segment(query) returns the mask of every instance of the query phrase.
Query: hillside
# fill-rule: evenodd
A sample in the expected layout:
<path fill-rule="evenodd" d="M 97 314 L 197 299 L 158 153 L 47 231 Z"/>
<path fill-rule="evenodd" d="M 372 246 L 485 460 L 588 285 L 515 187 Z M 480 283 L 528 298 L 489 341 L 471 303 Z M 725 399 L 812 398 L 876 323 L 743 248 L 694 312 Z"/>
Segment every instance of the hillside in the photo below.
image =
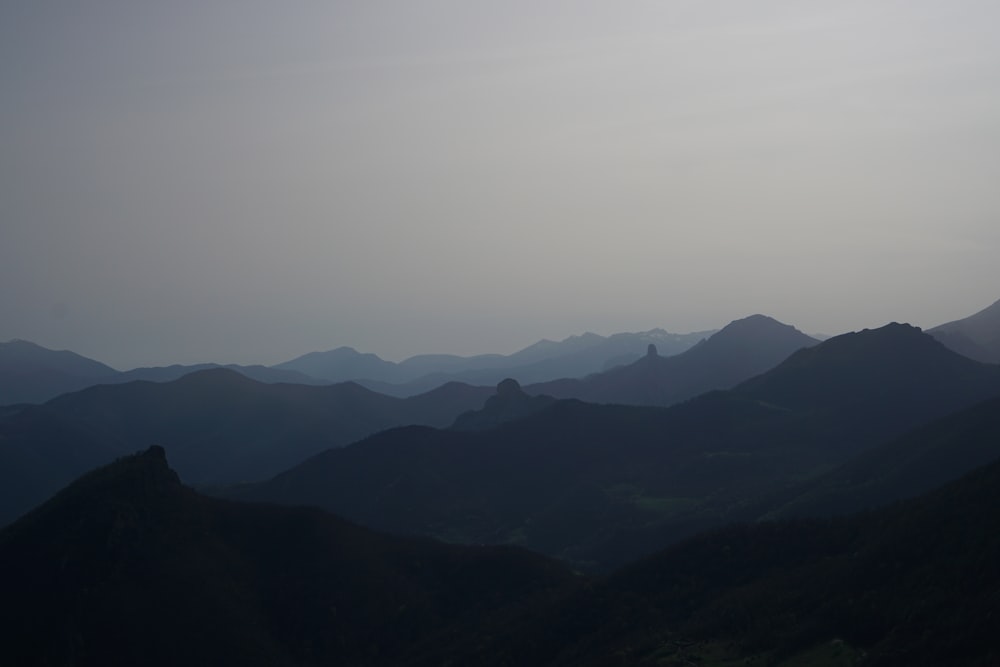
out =
<path fill-rule="evenodd" d="M 559 398 L 572 398 L 597 403 L 668 406 L 712 390 L 731 388 L 740 382 L 771 369 L 797 350 L 815 345 L 818 341 L 803 334 L 794 328 L 762 315 L 755 315 L 731 323 L 715 334 L 684 352 L 673 356 L 660 356 L 658 348 L 651 344 L 644 357 L 633 363 L 580 379 L 565 379 L 529 385 L 524 390 L 529 393 L 550 395 Z"/>
<path fill-rule="evenodd" d="M 764 511 L 768 517 L 821 516 L 844 514 L 886 505 L 892 502 L 917 496 L 1000 458 L 1000 398 L 995 398 L 934 421 L 862 454 L 820 478 L 810 481 L 783 498 L 772 499 L 773 507 Z"/>
<path fill-rule="evenodd" d="M 158 447 L 91 472 L 0 533 L 0 663 L 23 665 L 192 664 L 307 665 L 550 665 L 554 666 L 736 664 L 806 665 L 991 665 L 999 659 L 992 616 L 1000 583 L 1000 463 L 991 464 L 931 494 L 875 512 L 838 519 L 735 525 L 697 536 L 600 579 L 575 576 L 558 564 L 515 548 L 450 546 L 431 541 L 379 535 L 317 510 L 234 503 L 203 497 L 181 485 Z"/>
<path fill-rule="evenodd" d="M 842 440 L 849 448 L 854 423 L 842 417 L 850 413 L 855 420 L 862 420 L 873 435 L 887 439 L 923 422 L 941 417 L 997 395 L 996 382 L 1000 368 L 971 360 L 952 351 L 918 328 L 905 324 L 892 323 L 883 327 L 834 337 L 815 347 L 800 350 L 774 369 L 737 386 L 733 391 L 770 405 L 809 414 L 813 420 L 824 425 L 831 440 Z"/>
<path fill-rule="evenodd" d="M 799 521 L 731 527 L 696 539 L 620 572 L 608 583 L 614 593 L 635 595 L 642 599 L 634 625 L 622 618 L 621 624 L 650 630 L 659 625 L 658 645 L 647 658 L 670 652 L 696 662 L 699 655 L 725 654 L 785 664 L 841 664 L 888 665 L 994 665 L 1000 657 L 994 639 L 993 615 L 1000 586 L 1000 536 L 995 529 L 1000 519 L 1000 464 L 994 463 L 928 495 L 876 512 L 830 521 Z M 574 647 L 578 655 L 607 651 L 599 635 Z M 677 643 L 664 642 L 663 626 L 671 627 L 674 642 L 681 637 L 706 643 L 680 650 Z M 644 629 L 631 638 L 613 637 L 618 647 L 635 646 Z M 650 590 L 659 601 L 650 603 Z"/>
<path fill-rule="evenodd" d="M 202 497 L 183 486 L 167 466 L 162 448 L 154 448 L 87 474 L 37 510 L 0 532 L 0 582 L 5 600 L 0 607 L 0 663 L 12 665 L 199 665 L 420 664 L 423 650 L 447 645 L 448 638 L 515 615 L 519 609 L 576 584 L 572 575 L 562 567 L 526 552 L 503 548 L 457 548 L 427 541 L 380 536 L 316 510 L 243 505 Z"/>
<path fill-rule="evenodd" d="M 0 458 L 6 463 L 2 476 L 17 481 L 19 502 L 0 505 L 0 521 L 12 519 L 87 469 L 124 453 L 157 444 L 166 448 L 185 482 L 197 484 L 219 484 L 266 479 L 324 449 L 339 447 L 386 428 L 409 424 L 449 426 L 459 414 L 482 405 L 493 390 L 451 384 L 409 399 L 388 398 L 351 383 L 323 386 L 259 383 L 231 370 L 218 368 L 194 373 L 168 383 L 139 382 L 92 387 L 77 393 L 63 395 L 40 406 L 30 406 L 0 419 Z"/>
<path fill-rule="evenodd" d="M 101 363 L 66 350 L 60 351 L 51 350 L 24 340 L 13 340 L 0 344 L 0 405 L 20 403 L 39 403 L 65 392 L 76 391 L 116 376 L 118 371 Z"/>
<path fill-rule="evenodd" d="M 968 317 L 940 325 L 928 330 L 928 333 L 953 350 L 970 358 L 987 363 L 1000 363 L 1000 299 L 990 306 Z"/>

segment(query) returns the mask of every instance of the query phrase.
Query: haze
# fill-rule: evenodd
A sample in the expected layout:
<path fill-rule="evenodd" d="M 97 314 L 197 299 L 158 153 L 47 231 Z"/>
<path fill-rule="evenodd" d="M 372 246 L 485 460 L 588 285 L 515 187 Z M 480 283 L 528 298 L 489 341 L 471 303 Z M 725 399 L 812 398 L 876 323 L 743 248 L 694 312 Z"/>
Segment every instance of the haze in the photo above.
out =
<path fill-rule="evenodd" d="M 1000 42 L 996 38 L 1000 4 L 984 1 L 709 2 L 473 1 L 209 2 L 8 2 L 0 6 L 0 341 L 15 337 L 79 352 L 118 367 L 195 362 L 275 363 L 310 351 L 348 345 L 393 359 L 426 352 L 510 352 L 538 339 L 663 327 L 676 332 L 715 328 L 754 312 L 765 313 L 811 333 L 836 333 L 903 320 L 925 328 L 971 314 L 1000 298 Z"/>

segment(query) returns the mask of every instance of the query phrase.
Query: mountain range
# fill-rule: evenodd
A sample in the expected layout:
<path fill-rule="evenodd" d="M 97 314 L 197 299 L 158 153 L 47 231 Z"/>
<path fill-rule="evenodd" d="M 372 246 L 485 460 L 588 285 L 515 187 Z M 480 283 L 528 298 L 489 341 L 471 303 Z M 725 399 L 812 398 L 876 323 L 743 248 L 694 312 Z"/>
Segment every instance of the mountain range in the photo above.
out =
<path fill-rule="evenodd" d="M 534 381 L 586 375 L 612 365 L 634 361 L 653 341 L 668 353 L 680 352 L 712 333 L 671 334 L 659 328 L 646 332 L 616 334 L 606 337 L 590 333 L 571 337 L 558 342 L 543 340 L 511 355 L 490 354 L 465 357 L 454 355 L 417 355 L 397 364 L 345 346 L 325 352 L 313 352 L 275 366 L 204 363 L 200 364 L 137 368 L 121 371 L 69 351 L 54 351 L 27 341 L 17 340 L 0 343 L 0 406 L 23 403 L 41 403 L 60 395 L 95 385 L 137 381 L 168 382 L 197 371 L 226 368 L 260 382 L 321 385 L 355 380 L 382 394 L 400 397 L 415 396 L 452 381 L 492 386 L 511 375 Z"/>
<path fill-rule="evenodd" d="M 759 501 L 814 478 L 924 423 L 1000 395 L 1000 367 L 963 358 L 912 326 L 895 324 L 833 338 L 795 353 L 776 367 L 729 390 L 713 392 L 667 409 L 557 401 L 518 420 L 483 430 L 467 431 L 409 427 L 382 432 L 346 448 L 324 452 L 267 482 L 232 490 L 233 497 L 282 503 L 316 505 L 378 529 L 468 543 L 510 543 L 571 561 L 577 568 L 606 570 L 689 535 L 735 519 L 752 519 L 767 513 Z"/>
<path fill-rule="evenodd" d="M 0 665 L 166 664 L 369 665 L 989 665 L 999 663 L 994 618 L 1000 585 L 1000 364 L 969 358 L 989 351 L 995 306 L 928 332 L 898 323 L 817 341 L 764 315 L 742 319 L 676 355 L 660 356 L 656 341 L 605 360 L 584 377 L 557 382 L 593 402 L 538 393 L 539 384 L 506 370 L 556 362 L 603 346 L 589 335 L 531 346 L 514 366 L 494 366 L 496 389 L 452 382 L 407 399 L 382 395 L 353 382 L 316 386 L 252 381 L 239 369 L 142 368 L 164 382 L 122 381 L 122 374 L 95 361 L 18 342 L 0 345 L 0 389 L 17 392 L 78 382 L 77 389 L 36 405 L 18 399 L 0 407 L 0 525 L 0 583 Z M 470 373 L 459 356 L 408 359 L 413 372 Z M 301 377 L 299 370 L 256 367 L 272 379 Z"/>
<path fill-rule="evenodd" d="M 855 665 L 989 665 L 1000 659 L 992 616 L 1000 583 L 1000 463 L 991 464 L 930 494 L 880 511 L 838 519 L 734 525 L 690 539 L 600 579 L 575 575 L 559 564 L 516 548 L 459 546 L 376 534 L 318 510 L 235 503 L 204 497 L 181 485 L 158 447 L 86 474 L 36 510 L 0 532 L 0 662 L 20 665 L 199 664 L 300 665 L 672 665 L 694 664 Z"/>
<path fill-rule="evenodd" d="M 51 350 L 27 341 L 15 340 L 0 344 L 0 406 L 25 403 L 42 403 L 57 396 L 101 384 L 119 384 L 136 381 L 168 382 L 198 371 L 225 368 L 257 381 L 270 383 L 327 384 L 323 381 L 297 372 L 256 365 L 224 365 L 211 363 L 137 368 L 122 372 L 73 352 Z"/>
<path fill-rule="evenodd" d="M 185 482 L 202 485 L 222 485 L 266 479 L 325 449 L 342 446 L 386 428 L 411 424 L 479 431 L 521 417 L 550 404 L 552 397 L 528 397 L 513 378 L 499 383 L 500 394 L 491 398 L 492 389 L 451 382 L 406 399 L 379 394 L 352 382 L 321 386 L 253 381 L 245 376 L 249 370 L 260 370 L 266 379 L 275 380 L 298 371 L 260 367 L 212 368 L 188 372 L 192 367 L 142 368 L 108 377 L 105 384 L 58 396 L 41 406 L 15 405 L 0 409 L 0 437 L 7 438 L 0 450 L 0 478 L 9 484 L 0 494 L 0 522 L 12 519 L 81 472 L 134 449 L 159 444 L 166 447 Z M 792 348 L 784 338 L 803 339 L 794 330 L 762 317 L 763 327 L 734 323 L 705 343 L 696 357 L 709 379 L 745 374 L 747 365 L 777 359 L 774 348 Z M 523 352 L 521 361 L 568 349 L 591 350 L 595 341 L 573 340 L 560 343 L 542 343 Z M 137 374 L 153 378 L 158 381 L 122 381 Z M 46 360 L 48 351 L 28 345 Z M 629 390 L 628 383 L 618 382 L 618 390 Z"/>
<path fill-rule="evenodd" d="M 608 337 L 587 333 L 557 341 L 542 340 L 511 355 L 488 354 L 465 357 L 443 354 L 414 356 L 396 364 L 345 346 L 324 352 L 312 352 L 274 366 L 207 363 L 136 368 L 123 372 L 69 351 L 53 351 L 21 339 L 0 343 L 0 406 L 21 403 L 40 403 L 61 394 L 100 384 L 129 382 L 136 380 L 167 382 L 196 371 L 225 367 L 263 383 L 327 384 L 354 380 L 379 393 L 401 397 L 419 394 L 451 381 L 494 386 L 508 376 L 531 388 L 529 392 L 604 402 L 620 402 L 622 392 L 614 390 L 618 377 L 628 384 L 645 384 L 645 389 L 632 388 L 623 402 L 642 404 L 665 404 L 675 401 L 669 395 L 693 395 L 712 388 L 725 388 L 770 367 L 784 358 L 782 348 L 756 350 L 756 366 L 751 355 L 741 361 L 738 350 L 730 350 L 732 365 L 745 364 L 741 375 L 735 380 L 722 371 L 712 381 L 699 379 L 702 373 L 713 374 L 713 369 L 699 368 L 698 354 L 671 362 L 683 380 L 664 380 L 662 363 L 649 361 L 629 372 L 622 371 L 600 378 L 581 379 L 644 359 L 653 345 L 659 357 L 670 358 L 708 342 L 716 330 L 680 334 L 654 329 L 646 332 L 614 334 Z M 961 355 L 989 363 L 1000 363 L 1000 301 L 971 316 L 931 328 L 927 332 Z M 788 345 L 811 345 L 827 336 L 807 337 L 799 335 L 796 343 L 789 332 Z M 749 327 L 764 316 L 756 316 L 731 323 L 728 329 L 743 321 Z M 678 392 L 672 383 L 691 386 Z M 720 347 L 725 337 L 711 344 Z"/>
<path fill-rule="evenodd" d="M 267 478 L 327 448 L 342 446 L 381 430 L 408 423 L 448 427 L 459 414 L 482 405 L 493 390 L 449 383 L 425 394 L 403 399 L 380 395 L 352 382 L 321 386 L 260 383 L 228 369 L 218 368 L 196 372 L 166 383 L 137 382 L 96 386 L 60 396 L 40 406 L 23 406 L 0 418 L 0 523 L 11 520 L 84 471 L 126 453 L 155 444 L 167 448 L 185 482 L 197 484 L 226 484 Z"/>
<path fill-rule="evenodd" d="M 516 378 L 522 383 L 540 382 L 557 378 L 575 378 L 634 361 L 642 355 L 650 344 L 655 344 L 667 355 L 680 353 L 715 332 L 706 331 L 683 334 L 670 333 L 661 328 L 644 332 L 616 334 L 606 337 L 591 333 L 570 337 L 560 341 L 542 340 L 510 355 L 489 354 L 464 357 L 453 355 L 417 355 L 396 364 L 369 353 L 360 353 L 347 346 L 324 352 L 313 352 L 275 366 L 279 369 L 292 370 L 330 381 L 353 380 L 381 393 L 398 396 L 407 396 L 422 392 L 449 381 L 492 386 L 509 377 Z"/>
<path fill-rule="evenodd" d="M 561 379 L 529 385 L 524 389 L 527 393 L 548 395 L 560 398 L 575 398 L 589 402 L 668 406 L 715 389 L 728 389 L 743 381 L 769 370 L 799 349 L 816 345 L 819 341 L 767 316 L 755 315 L 732 322 L 721 330 L 683 352 L 670 356 L 660 356 L 658 348 L 651 342 L 645 356 L 637 361 L 579 379 Z"/>

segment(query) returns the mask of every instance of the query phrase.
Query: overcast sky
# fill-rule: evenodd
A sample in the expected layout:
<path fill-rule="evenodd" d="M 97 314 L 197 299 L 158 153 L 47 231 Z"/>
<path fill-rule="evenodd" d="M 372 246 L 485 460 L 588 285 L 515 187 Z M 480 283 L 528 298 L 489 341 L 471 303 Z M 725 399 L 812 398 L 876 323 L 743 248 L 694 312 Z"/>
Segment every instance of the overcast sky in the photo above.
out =
<path fill-rule="evenodd" d="M 903 320 L 925 328 L 971 314 L 1000 298 L 1000 2 L 986 1 L 618 0 L 102 1 L 17 0 L 0 3 L 0 339 L 21 338 L 91 356 L 116 367 L 197 362 L 276 363 L 309 351 L 348 345 L 395 360 L 420 352 L 508 353 L 544 337 L 664 328 L 677 332 L 709 329 L 760 311 L 808 332 L 833 334 Z"/>

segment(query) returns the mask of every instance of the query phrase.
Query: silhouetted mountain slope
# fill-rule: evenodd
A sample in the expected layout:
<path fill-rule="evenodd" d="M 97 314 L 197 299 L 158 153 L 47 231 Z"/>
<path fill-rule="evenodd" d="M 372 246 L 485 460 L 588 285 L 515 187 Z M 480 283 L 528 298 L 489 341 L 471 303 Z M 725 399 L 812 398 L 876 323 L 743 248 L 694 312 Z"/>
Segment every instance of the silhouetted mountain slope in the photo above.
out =
<path fill-rule="evenodd" d="M 827 428 L 831 437 L 842 438 L 848 447 L 853 423 L 841 419 L 843 414 L 850 413 L 854 420 L 863 420 L 873 436 L 883 438 L 899 434 L 918 423 L 938 418 L 997 395 L 1000 367 L 971 360 L 951 351 L 915 326 L 893 323 L 880 328 L 838 336 L 812 348 L 800 350 L 774 369 L 737 386 L 734 391 L 763 402 L 808 414 Z"/>
<path fill-rule="evenodd" d="M 557 564 L 514 548 L 449 546 L 431 541 L 378 535 L 318 510 L 235 503 L 202 497 L 181 485 L 158 447 L 91 472 L 0 533 L 0 663 L 16 665 L 219 665 L 542 665 L 561 666 L 734 664 L 922 666 L 996 664 L 995 619 L 1000 571 L 1000 464 L 993 464 L 928 495 L 875 512 L 838 519 L 735 525 L 689 539 L 600 580 L 576 577 Z"/>
<path fill-rule="evenodd" d="M 763 315 L 755 315 L 731 323 L 714 335 L 682 353 L 667 357 L 658 356 L 658 349 L 651 345 L 646 356 L 630 365 L 616 368 L 578 380 L 567 379 L 530 385 L 525 388 L 526 392 L 552 395 L 558 398 L 575 398 L 589 402 L 668 406 L 714 389 L 728 389 L 740 382 L 770 369 L 797 350 L 814 345 L 818 342 L 795 329 Z"/>
<path fill-rule="evenodd" d="M 1000 458 L 1000 398 L 996 398 L 922 426 L 884 445 L 876 447 L 823 476 L 804 485 L 787 500 L 783 500 L 766 514 L 770 518 L 796 516 L 822 516 L 849 513 L 885 505 L 895 501 L 918 496 Z"/>
<path fill-rule="evenodd" d="M 928 333 L 954 351 L 976 360 L 991 363 L 1000 363 L 1000 299 L 990 306 L 969 317 L 943 324 L 928 330 Z"/>
<path fill-rule="evenodd" d="M 527 552 L 506 548 L 458 548 L 428 541 L 380 536 L 316 510 L 244 505 L 202 497 L 181 485 L 166 463 L 162 449 L 155 448 L 87 474 L 29 515 L 0 532 L 0 588 L 5 592 L 0 611 L 0 663 L 11 665 L 369 665 L 432 664 L 420 659 L 426 650 L 436 651 L 456 634 L 489 636 L 480 629 L 516 616 L 521 609 L 578 584 L 566 569 Z"/>
<path fill-rule="evenodd" d="M 580 568 L 605 569 L 704 529 L 734 520 L 756 518 L 760 499 L 828 471 L 861 452 L 922 423 L 1000 394 L 1000 368 L 964 359 L 912 327 L 891 326 L 835 338 L 798 353 L 772 371 L 730 392 L 714 392 L 668 409 L 558 402 L 528 417 L 484 431 L 462 432 L 412 428 L 383 432 L 346 448 L 322 453 L 266 483 L 238 490 L 242 497 L 293 504 L 315 504 L 372 527 L 395 532 L 426 534 L 460 542 L 513 543 L 572 561 Z"/>
<path fill-rule="evenodd" d="M 44 405 L 27 407 L 19 414 L 0 419 L 0 456 L 13 462 L 5 474 L 45 481 L 36 485 L 29 504 L 0 505 L 0 520 L 10 520 L 89 467 L 135 449 L 157 444 L 164 446 L 176 462 L 177 471 L 190 483 L 213 484 L 265 479 L 328 447 L 339 447 L 383 429 L 408 424 L 450 425 L 458 414 L 481 405 L 492 390 L 451 384 L 422 396 L 400 399 L 379 395 L 353 383 L 322 386 L 260 383 L 223 368 L 192 373 L 169 383 L 137 382 L 119 385 L 103 385 L 55 398 Z M 81 442 L 92 443 L 104 457 L 77 454 Z M 79 437 L 66 438 L 53 431 L 52 424 L 63 424 Z"/>
<path fill-rule="evenodd" d="M 111 367 L 69 351 L 54 351 L 24 340 L 13 340 L 0 344 L 0 405 L 20 403 L 39 403 L 62 393 L 79 390 L 115 376 L 119 372 Z"/>

